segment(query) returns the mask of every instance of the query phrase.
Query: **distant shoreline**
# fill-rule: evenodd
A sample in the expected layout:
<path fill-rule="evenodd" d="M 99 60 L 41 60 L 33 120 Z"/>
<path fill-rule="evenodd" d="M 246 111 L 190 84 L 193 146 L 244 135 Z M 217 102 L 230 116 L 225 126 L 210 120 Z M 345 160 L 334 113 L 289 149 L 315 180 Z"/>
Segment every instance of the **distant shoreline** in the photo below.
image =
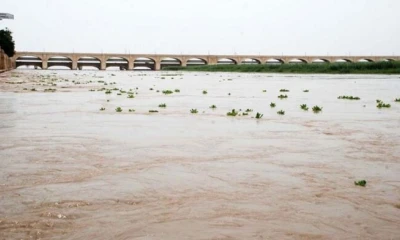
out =
<path fill-rule="evenodd" d="M 360 63 L 331 63 L 297 64 L 281 64 L 277 65 L 267 64 L 252 64 L 230 65 L 214 65 L 192 66 L 187 67 L 173 66 L 168 67 L 162 70 L 173 71 L 192 71 L 215 72 L 245 72 L 252 73 L 250 72 L 259 73 L 284 73 L 307 74 L 400 74 L 400 62 L 396 61 L 390 62 L 382 62 Z"/>

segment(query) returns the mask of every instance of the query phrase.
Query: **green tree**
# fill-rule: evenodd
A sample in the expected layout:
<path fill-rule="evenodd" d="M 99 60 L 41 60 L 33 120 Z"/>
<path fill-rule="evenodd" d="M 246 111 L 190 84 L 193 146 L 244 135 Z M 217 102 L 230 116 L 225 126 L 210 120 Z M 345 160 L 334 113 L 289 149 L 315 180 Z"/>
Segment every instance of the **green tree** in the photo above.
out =
<path fill-rule="evenodd" d="M 7 28 L 4 30 L 0 30 L 0 48 L 10 57 L 14 56 L 15 52 L 15 43 L 12 36 L 12 32 Z"/>

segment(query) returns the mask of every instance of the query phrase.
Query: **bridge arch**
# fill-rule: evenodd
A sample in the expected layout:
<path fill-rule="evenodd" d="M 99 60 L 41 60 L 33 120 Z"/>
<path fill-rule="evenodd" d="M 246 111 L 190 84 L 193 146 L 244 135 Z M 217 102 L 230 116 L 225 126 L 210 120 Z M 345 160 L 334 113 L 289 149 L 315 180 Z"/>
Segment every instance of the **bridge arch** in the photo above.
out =
<path fill-rule="evenodd" d="M 187 66 L 196 66 L 207 65 L 208 63 L 205 59 L 199 58 L 189 58 L 188 60 L 187 58 L 186 65 Z"/>
<path fill-rule="evenodd" d="M 166 67 L 173 66 L 182 66 L 182 60 L 178 58 L 170 57 L 165 57 L 160 59 L 160 69 L 162 69 Z"/>
<path fill-rule="evenodd" d="M 243 59 L 241 63 L 242 64 L 261 64 L 261 61 L 259 59 L 253 58 L 245 58 L 247 59 Z"/>
<path fill-rule="evenodd" d="M 371 59 L 367 58 L 361 58 L 356 60 L 358 61 L 356 62 L 375 62 Z"/>
<path fill-rule="evenodd" d="M 99 58 L 95 57 L 85 56 L 83 56 L 78 59 L 77 64 L 78 69 L 81 70 L 84 68 L 89 68 L 87 67 L 94 69 L 92 68 L 97 68 L 99 71 L 101 68 L 101 61 Z"/>
<path fill-rule="evenodd" d="M 287 62 L 290 64 L 300 64 L 309 63 L 304 59 L 298 58 L 295 58 L 291 59 Z"/>
<path fill-rule="evenodd" d="M 231 64 L 237 65 L 238 63 L 239 62 L 235 59 L 231 58 L 220 58 L 217 60 L 217 64 L 226 65 L 233 65 Z"/>
<path fill-rule="evenodd" d="M 123 57 L 110 57 L 106 59 L 105 69 L 115 69 L 124 70 L 128 70 L 129 64 L 129 60 Z"/>
<path fill-rule="evenodd" d="M 29 55 L 23 56 L 21 55 L 16 58 L 15 63 L 16 63 L 15 67 L 20 69 L 23 68 L 28 68 L 43 69 L 43 61 L 41 57 L 33 55 Z"/>
<path fill-rule="evenodd" d="M 285 63 L 284 60 L 277 58 L 273 58 L 266 60 L 265 64 L 266 63 L 267 64 L 283 64 Z"/>
<path fill-rule="evenodd" d="M 72 69 L 73 62 L 71 58 L 64 56 L 52 56 L 47 59 L 47 68 L 50 69 Z"/>
<path fill-rule="evenodd" d="M 337 63 L 351 63 L 353 62 L 349 59 L 345 58 L 338 58 L 340 59 L 335 59 L 334 62 Z"/>
<path fill-rule="evenodd" d="M 312 60 L 311 63 L 329 63 L 331 62 L 327 59 L 321 58 L 316 58 Z"/>
<path fill-rule="evenodd" d="M 156 62 L 154 59 L 147 57 L 137 57 L 134 61 L 133 66 L 133 70 L 143 71 L 144 70 L 156 70 Z"/>

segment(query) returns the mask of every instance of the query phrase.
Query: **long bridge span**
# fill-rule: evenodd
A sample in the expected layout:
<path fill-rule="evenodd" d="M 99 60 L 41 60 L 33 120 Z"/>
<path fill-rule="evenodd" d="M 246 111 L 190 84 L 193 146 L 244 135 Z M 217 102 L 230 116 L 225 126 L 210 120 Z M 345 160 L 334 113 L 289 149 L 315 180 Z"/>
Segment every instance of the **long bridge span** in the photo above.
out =
<path fill-rule="evenodd" d="M 309 56 L 291 55 L 293 56 L 263 55 L 202 55 L 192 54 L 188 55 L 166 54 L 135 54 L 101 53 L 78 53 L 56 52 L 17 52 L 13 58 L 16 67 L 25 66 L 34 66 L 35 68 L 46 69 L 50 67 L 57 66 L 67 67 L 73 70 L 81 69 L 88 66 L 97 68 L 100 70 L 105 70 L 109 67 L 118 67 L 125 70 L 133 70 L 139 67 L 145 67 L 152 70 L 160 70 L 167 66 L 213 65 L 218 64 L 275 64 L 298 63 L 323 63 L 346 62 L 367 62 L 390 61 L 400 61 L 400 56 Z"/>

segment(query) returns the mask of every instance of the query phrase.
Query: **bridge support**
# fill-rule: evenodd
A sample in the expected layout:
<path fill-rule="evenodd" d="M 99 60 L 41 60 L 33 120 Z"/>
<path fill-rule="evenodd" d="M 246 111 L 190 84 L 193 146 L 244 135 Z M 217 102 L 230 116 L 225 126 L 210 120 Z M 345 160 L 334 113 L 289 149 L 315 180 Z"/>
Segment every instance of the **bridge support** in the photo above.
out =
<path fill-rule="evenodd" d="M 100 63 L 100 70 L 106 70 L 106 61 L 102 60 Z"/>
<path fill-rule="evenodd" d="M 161 70 L 161 61 L 159 60 L 157 61 L 155 61 L 155 70 L 157 71 Z"/>
<path fill-rule="evenodd" d="M 133 70 L 134 68 L 134 60 L 128 60 L 128 69 L 126 70 Z"/>
<path fill-rule="evenodd" d="M 46 60 L 42 60 L 42 69 L 45 70 L 48 68 L 48 61 Z"/>
<path fill-rule="evenodd" d="M 78 68 L 78 64 L 77 60 L 73 59 L 75 60 L 72 60 L 72 70 L 77 70 Z"/>

